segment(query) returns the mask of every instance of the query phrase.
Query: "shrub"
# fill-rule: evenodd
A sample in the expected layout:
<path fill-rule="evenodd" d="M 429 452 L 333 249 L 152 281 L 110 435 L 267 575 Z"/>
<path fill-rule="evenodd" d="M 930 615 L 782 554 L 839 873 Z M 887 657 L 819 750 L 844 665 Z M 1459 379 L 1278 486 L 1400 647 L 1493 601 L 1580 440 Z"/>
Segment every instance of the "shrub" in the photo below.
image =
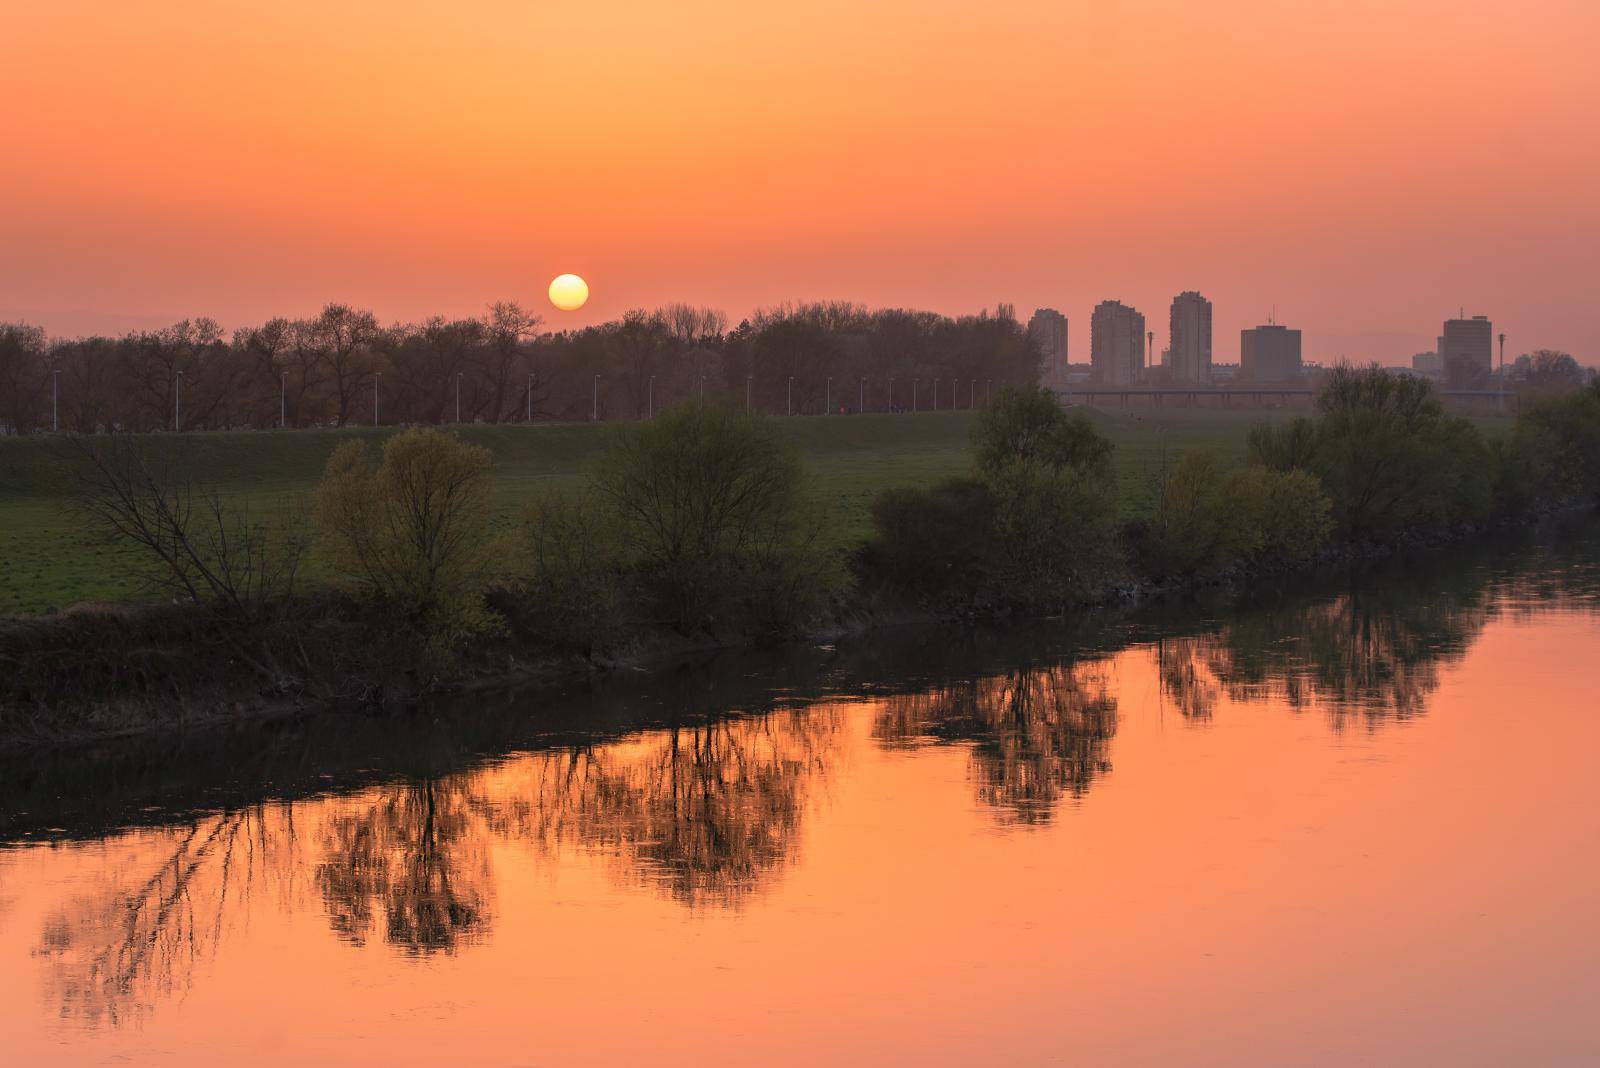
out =
<path fill-rule="evenodd" d="M 1226 547 L 1240 557 L 1293 563 L 1306 560 L 1325 543 L 1333 527 L 1331 504 L 1316 477 L 1302 470 L 1278 471 L 1252 464 L 1229 472 L 1220 492 L 1230 532 Z"/>
<path fill-rule="evenodd" d="M 1600 497 L 1600 381 L 1581 390 L 1535 400 L 1518 415 L 1508 439 L 1504 458 L 1507 474 L 1501 494 L 1510 508 L 1525 507 L 1538 502 L 1557 502 Z"/>
<path fill-rule="evenodd" d="M 1117 504 L 1113 483 L 1099 472 L 1071 466 L 1055 467 L 1040 462 L 1015 462 L 1004 465 L 990 477 L 989 486 L 994 505 L 989 569 L 1000 597 L 1009 604 L 1054 609 L 1089 597 L 1121 564 L 1116 535 Z"/>
<path fill-rule="evenodd" d="M 591 499 L 551 492 L 531 505 L 525 526 L 531 559 L 525 599 L 520 604 L 526 620 L 539 637 L 562 650 L 590 655 L 615 645 L 627 631 L 626 577 L 615 520 Z"/>
<path fill-rule="evenodd" d="M 1037 463 L 1056 471 L 1068 467 L 1110 475 L 1113 446 L 1082 413 L 1067 413 L 1049 391 L 1039 387 L 1004 387 L 994 404 L 983 411 L 973 431 L 973 449 L 977 468 L 986 476 L 994 476 L 1002 467 L 1015 462 Z"/>
<path fill-rule="evenodd" d="M 595 484 L 616 520 L 618 535 L 632 565 L 638 568 L 653 606 L 670 624 L 685 633 L 726 621 L 782 628 L 794 625 L 831 595 L 839 578 L 836 562 L 821 541 L 819 525 L 807 491 L 806 476 L 792 444 L 763 419 L 715 405 L 687 405 L 646 423 L 622 429 L 600 460 Z"/>
<path fill-rule="evenodd" d="M 361 441 L 346 442 L 333 452 L 315 495 L 315 514 L 328 560 L 366 596 L 381 604 L 389 620 L 419 639 L 425 656 L 447 661 L 466 640 L 490 627 L 492 618 L 484 606 L 483 589 L 490 549 L 488 472 L 492 458 L 487 450 L 464 443 L 452 433 L 414 427 L 388 439 L 379 457 Z"/>
<path fill-rule="evenodd" d="M 989 585 L 996 507 L 995 495 L 986 481 L 970 477 L 948 478 L 928 488 L 894 487 L 881 492 L 872 504 L 873 535 L 866 552 L 867 569 L 892 587 L 921 601 L 971 604 Z"/>
<path fill-rule="evenodd" d="M 1151 575 L 1190 575 L 1220 560 L 1233 535 L 1223 495 L 1223 478 L 1216 453 L 1211 450 L 1191 450 L 1182 455 L 1172 469 L 1163 473 L 1154 512 L 1139 551 L 1140 563 Z"/>

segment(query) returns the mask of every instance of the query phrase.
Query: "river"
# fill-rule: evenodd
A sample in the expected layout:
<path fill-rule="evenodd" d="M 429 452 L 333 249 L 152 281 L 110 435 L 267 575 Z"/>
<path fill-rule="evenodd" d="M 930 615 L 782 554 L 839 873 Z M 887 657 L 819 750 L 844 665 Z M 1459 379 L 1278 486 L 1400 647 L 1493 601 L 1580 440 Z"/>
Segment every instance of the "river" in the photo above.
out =
<path fill-rule="evenodd" d="M 1584 524 L 1313 583 L 1065 623 L 968 632 L 921 628 L 609 677 L 568 691 L 474 696 L 395 716 L 339 715 L 11 760 L 0 773 L 0 1026 L 7 1065 L 509 1065 L 651 1063 L 1600 1063 L 1600 809 L 1597 798 L 1600 529 Z"/>

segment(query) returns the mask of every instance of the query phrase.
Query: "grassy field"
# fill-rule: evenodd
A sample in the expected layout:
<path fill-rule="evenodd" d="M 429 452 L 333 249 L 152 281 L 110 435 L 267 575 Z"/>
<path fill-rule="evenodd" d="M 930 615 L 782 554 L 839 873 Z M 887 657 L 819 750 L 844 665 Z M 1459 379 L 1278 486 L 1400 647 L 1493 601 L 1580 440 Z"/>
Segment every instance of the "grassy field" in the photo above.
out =
<path fill-rule="evenodd" d="M 142 593 L 133 557 L 82 527 L 68 508 L 71 493 L 64 442 L 44 437 L 0 440 L 0 614 L 37 613 L 83 601 L 130 601 Z M 838 519 L 834 526 L 843 544 L 858 543 L 869 530 L 871 500 L 884 486 L 925 483 L 968 470 L 972 412 L 798 418 L 781 422 L 807 459 L 821 494 Z M 273 511 L 313 487 L 332 448 L 350 438 L 378 441 L 393 429 L 190 434 L 181 439 L 196 473 L 254 509 Z M 1199 446 L 1215 448 L 1229 461 L 1242 458 L 1249 426 L 1285 413 L 1261 410 L 1090 411 L 1090 415 L 1115 443 L 1125 510 L 1131 513 L 1147 507 L 1162 456 Z M 526 502 L 544 486 L 580 485 L 584 471 L 614 427 L 583 424 L 462 427 L 461 436 L 494 452 L 497 523 L 510 535 Z M 1497 421 L 1485 420 L 1484 428 L 1493 433 Z"/>

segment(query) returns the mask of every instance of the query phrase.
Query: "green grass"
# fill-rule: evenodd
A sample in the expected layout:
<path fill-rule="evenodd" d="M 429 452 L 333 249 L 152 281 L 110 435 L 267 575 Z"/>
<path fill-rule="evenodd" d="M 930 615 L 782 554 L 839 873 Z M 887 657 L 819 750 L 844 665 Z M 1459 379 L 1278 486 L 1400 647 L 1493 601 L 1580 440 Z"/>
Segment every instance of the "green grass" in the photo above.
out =
<path fill-rule="evenodd" d="M 130 601 L 141 595 L 137 558 L 124 547 L 107 544 L 72 516 L 64 442 L 39 436 L 31 439 L 0 439 L 0 614 L 37 613 L 83 601 Z M 797 418 L 780 422 L 809 463 L 821 495 L 834 512 L 840 544 L 853 546 L 869 533 L 871 500 L 886 486 L 927 483 L 968 470 L 972 412 Z M 194 434 L 180 438 L 197 474 L 255 510 L 273 511 L 314 485 L 335 445 L 353 437 L 376 442 L 394 431 L 388 428 Z M 1124 509 L 1130 514 L 1148 507 L 1161 458 L 1194 447 L 1216 448 L 1228 462 L 1243 458 L 1248 429 L 1257 422 L 1287 414 L 1268 410 L 1091 410 L 1091 416 L 1116 445 Z M 493 451 L 497 524 L 509 533 L 529 498 L 543 486 L 580 485 L 586 468 L 614 427 L 583 424 L 461 427 L 462 437 Z M 1491 431 L 1503 421 L 1487 419 L 1480 424 Z"/>

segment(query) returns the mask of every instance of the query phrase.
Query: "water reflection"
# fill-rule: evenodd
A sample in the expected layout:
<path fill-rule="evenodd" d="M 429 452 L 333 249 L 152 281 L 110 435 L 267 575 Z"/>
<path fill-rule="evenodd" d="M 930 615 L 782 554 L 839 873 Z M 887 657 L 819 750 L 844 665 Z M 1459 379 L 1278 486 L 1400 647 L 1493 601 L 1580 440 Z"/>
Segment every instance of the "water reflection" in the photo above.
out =
<path fill-rule="evenodd" d="M 485 935 L 491 918 L 492 883 L 486 848 L 475 819 L 471 779 L 464 777 L 394 786 L 337 806 L 325 829 L 315 879 L 333 931 L 358 946 L 378 931 L 386 943 L 413 954 L 453 951 L 460 941 Z"/>
<path fill-rule="evenodd" d="M 282 890 L 292 886 L 298 868 L 294 854 L 293 821 L 288 806 L 265 805 L 223 814 L 187 826 L 145 833 L 136 852 L 140 862 L 114 867 L 95 891 L 64 903 L 45 919 L 36 952 L 44 967 L 46 996 L 61 1017 L 87 1023 L 118 1022 L 161 1000 L 182 994 L 190 986 L 198 966 L 212 956 L 252 897 L 267 889 Z"/>
<path fill-rule="evenodd" d="M 606 854 L 622 882 L 655 888 L 684 905 L 736 906 L 763 887 L 795 854 L 807 798 L 828 770 L 830 750 L 840 724 L 837 710 L 824 706 L 666 729 L 627 743 L 535 754 L 479 776 L 474 789 L 489 831 L 552 854 L 569 845 Z"/>
<path fill-rule="evenodd" d="M 1110 770 L 1129 664 L 1154 664 L 1154 691 L 1195 724 L 1217 717 L 1229 703 L 1270 701 L 1293 710 L 1320 710 L 1334 729 L 1399 722 L 1422 714 L 1440 684 L 1441 666 L 1462 655 L 1496 614 L 1551 604 L 1599 604 L 1592 547 L 1517 572 L 1471 560 L 1443 573 L 1412 570 L 1325 591 L 1112 619 L 1095 629 L 889 635 L 857 647 L 792 649 L 777 660 L 754 660 L 614 684 L 533 706 L 517 696 L 406 719 L 328 718 L 181 743 L 175 753 L 124 745 L 94 759 L 36 761 L 1 779 L 0 841 L 31 835 L 95 842 L 104 862 L 93 886 L 50 909 L 34 944 L 49 1004 L 66 1020 L 119 1023 L 185 992 L 254 906 L 313 916 L 342 943 L 379 946 L 420 961 L 492 939 L 497 916 L 496 859 L 509 846 L 553 870 L 571 858 L 593 860 L 624 891 L 653 893 L 688 909 L 737 910 L 760 898 L 800 856 L 806 822 L 837 772 L 855 705 L 867 704 L 872 745 L 909 752 L 957 748 L 967 753 L 969 788 L 999 826 L 1033 827 L 1060 818 L 1065 803 L 1088 799 Z"/>
<path fill-rule="evenodd" d="M 1117 702 L 1108 692 L 1103 663 L 1083 663 L 949 681 L 926 691 L 888 697 L 873 727 L 874 738 L 889 746 L 968 744 L 971 748 L 970 774 L 978 795 L 1003 823 L 1033 824 L 1049 821 L 1062 797 L 1080 798 L 1111 767 L 1108 745 L 1117 728 Z"/>

